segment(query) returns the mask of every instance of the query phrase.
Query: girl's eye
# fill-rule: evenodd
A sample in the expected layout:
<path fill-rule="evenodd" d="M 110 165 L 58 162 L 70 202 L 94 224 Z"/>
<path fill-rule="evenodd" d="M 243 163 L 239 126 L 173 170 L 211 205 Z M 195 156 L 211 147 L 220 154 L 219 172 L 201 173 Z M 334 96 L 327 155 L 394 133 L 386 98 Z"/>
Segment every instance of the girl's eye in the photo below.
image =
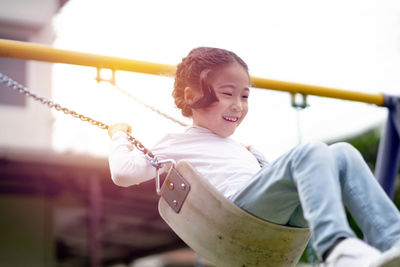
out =
<path fill-rule="evenodd" d="M 250 97 L 247 95 L 243 95 L 242 98 L 247 99 Z"/>
<path fill-rule="evenodd" d="M 228 96 L 232 96 L 232 93 L 226 92 L 221 93 Z"/>

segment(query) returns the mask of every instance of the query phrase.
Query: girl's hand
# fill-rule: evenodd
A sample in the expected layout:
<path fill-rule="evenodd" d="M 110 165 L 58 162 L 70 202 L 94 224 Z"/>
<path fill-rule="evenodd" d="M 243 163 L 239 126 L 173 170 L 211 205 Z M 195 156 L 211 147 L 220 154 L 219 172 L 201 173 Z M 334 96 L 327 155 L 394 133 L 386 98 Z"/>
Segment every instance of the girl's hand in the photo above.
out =
<path fill-rule="evenodd" d="M 253 145 L 249 145 L 241 144 L 242 146 L 246 148 L 246 149 L 250 151 L 250 150 L 252 146 Z"/>
<path fill-rule="evenodd" d="M 113 123 L 115 124 L 111 124 L 108 129 L 108 134 L 111 139 L 112 137 L 116 132 L 120 131 L 128 133 L 131 133 L 132 129 L 133 128 L 129 125 L 125 123 Z"/>

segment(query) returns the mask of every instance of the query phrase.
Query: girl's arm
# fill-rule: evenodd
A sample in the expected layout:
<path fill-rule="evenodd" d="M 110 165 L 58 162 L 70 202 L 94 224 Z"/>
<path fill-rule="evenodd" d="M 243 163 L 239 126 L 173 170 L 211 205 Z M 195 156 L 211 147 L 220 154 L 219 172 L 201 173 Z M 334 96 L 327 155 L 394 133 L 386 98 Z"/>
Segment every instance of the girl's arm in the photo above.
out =
<path fill-rule="evenodd" d="M 155 169 L 145 158 L 139 151 L 135 150 L 129 141 L 126 132 L 129 131 L 123 129 L 115 130 L 116 127 L 110 126 L 109 133 L 111 137 L 111 143 L 109 157 L 109 165 L 112 179 L 115 184 L 125 187 L 136 184 L 152 179 L 155 175 Z"/>

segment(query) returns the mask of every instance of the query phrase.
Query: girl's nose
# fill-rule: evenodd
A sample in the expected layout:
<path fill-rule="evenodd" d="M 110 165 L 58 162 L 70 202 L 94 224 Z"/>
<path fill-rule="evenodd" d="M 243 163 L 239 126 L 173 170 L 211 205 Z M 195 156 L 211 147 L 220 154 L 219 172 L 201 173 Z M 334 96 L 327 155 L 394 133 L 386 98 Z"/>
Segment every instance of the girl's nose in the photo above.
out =
<path fill-rule="evenodd" d="M 240 99 L 235 99 L 232 104 L 232 109 L 234 109 L 236 111 L 242 111 L 243 105 Z"/>

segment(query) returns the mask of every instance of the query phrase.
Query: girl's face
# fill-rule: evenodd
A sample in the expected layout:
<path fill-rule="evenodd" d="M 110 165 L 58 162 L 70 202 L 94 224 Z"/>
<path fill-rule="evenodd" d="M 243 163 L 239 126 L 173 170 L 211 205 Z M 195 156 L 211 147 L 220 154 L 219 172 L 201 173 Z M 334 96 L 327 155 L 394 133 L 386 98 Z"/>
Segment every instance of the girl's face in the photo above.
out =
<path fill-rule="evenodd" d="M 210 106 L 203 108 L 193 109 L 193 124 L 199 126 L 206 128 L 218 135 L 223 137 L 227 137 L 233 134 L 236 129 L 245 117 L 248 111 L 248 103 L 250 80 L 248 72 L 238 63 L 232 63 L 214 71 L 209 80 L 210 84 L 213 88 L 219 100 L 218 102 L 214 102 Z"/>

